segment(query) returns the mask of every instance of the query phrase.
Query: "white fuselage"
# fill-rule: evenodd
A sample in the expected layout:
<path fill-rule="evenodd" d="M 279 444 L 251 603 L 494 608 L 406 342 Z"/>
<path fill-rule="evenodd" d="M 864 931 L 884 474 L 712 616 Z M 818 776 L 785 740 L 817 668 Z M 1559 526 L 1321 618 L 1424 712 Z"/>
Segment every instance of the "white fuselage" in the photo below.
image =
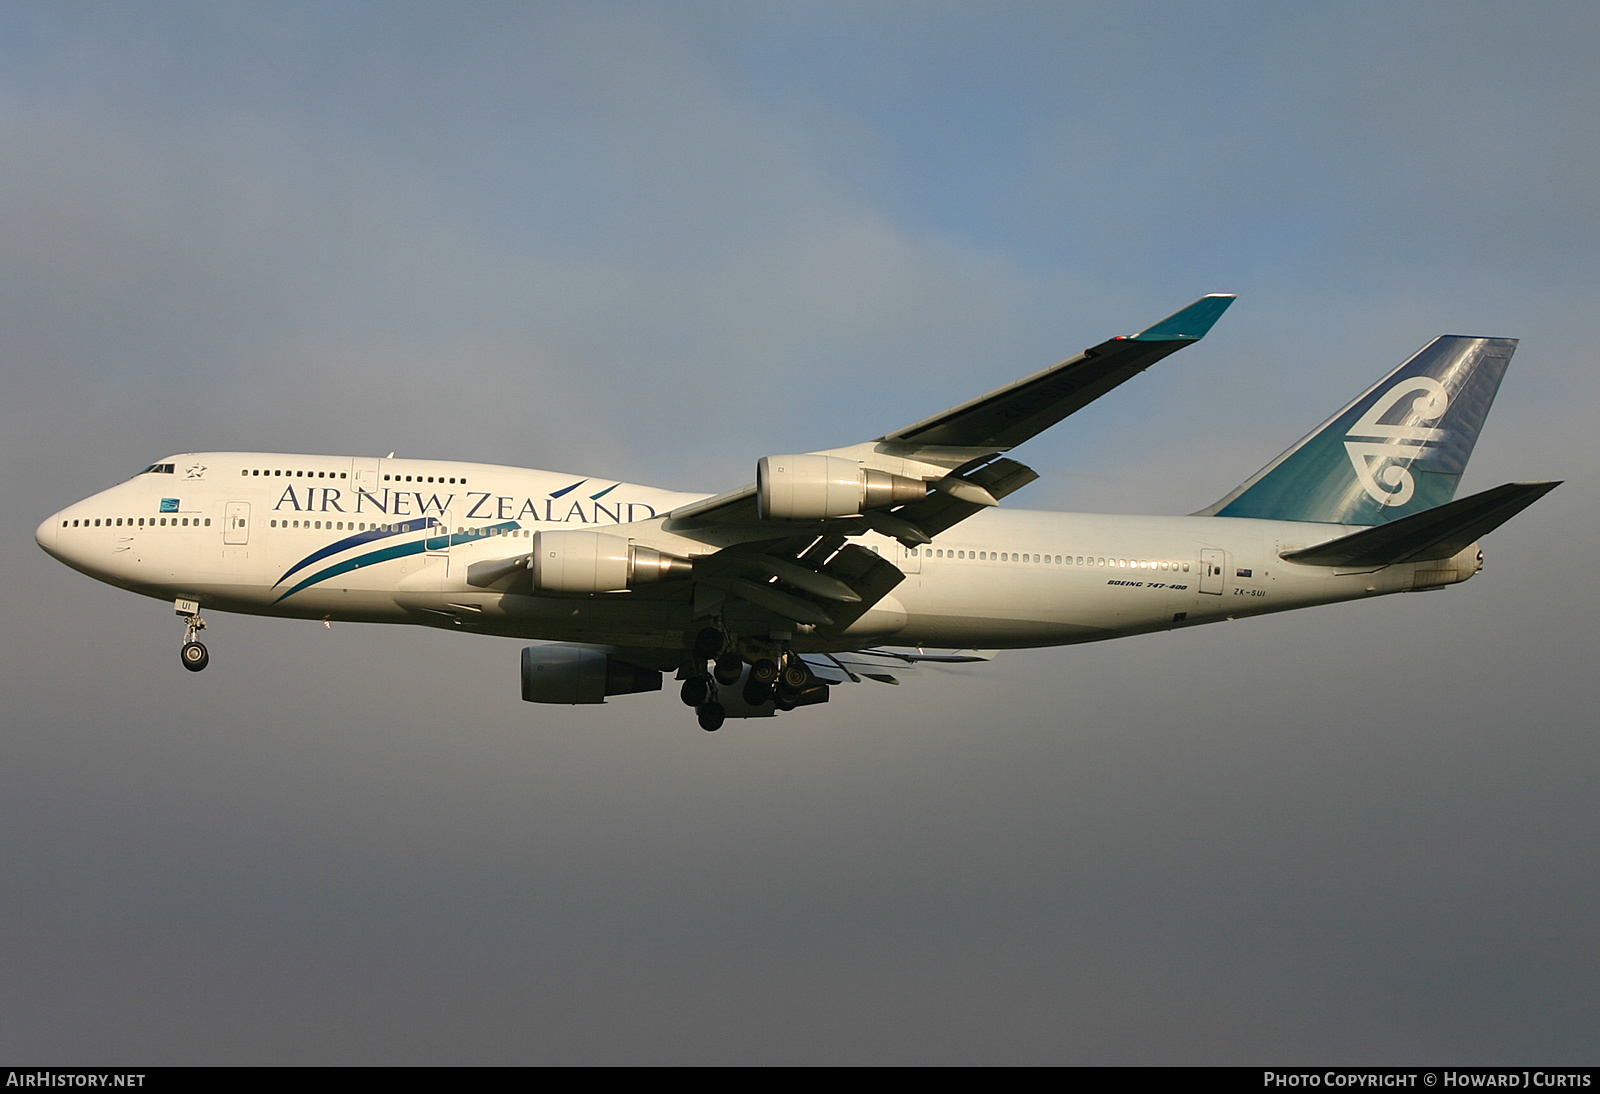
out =
<path fill-rule="evenodd" d="M 545 471 L 443 461 L 203 452 L 170 457 L 154 469 L 64 509 L 41 524 L 36 537 L 50 554 L 92 577 L 158 599 L 192 598 L 220 610 L 316 619 L 429 624 L 525 638 L 657 647 L 681 647 L 697 625 L 690 597 L 617 593 L 583 596 L 541 595 L 467 584 L 469 566 L 528 554 L 535 531 L 623 525 L 641 544 L 693 555 L 695 542 L 665 531 L 659 517 L 702 496 Z M 1279 553 L 1346 535 L 1345 526 L 1230 518 L 1121 516 L 993 509 L 978 513 L 918 549 L 872 533 L 856 538 L 900 567 L 906 578 L 837 640 L 795 638 L 797 648 L 850 648 L 872 643 L 983 648 L 1031 647 L 1091 641 L 1462 581 L 1479 569 L 1476 544 L 1448 560 L 1357 571 L 1289 563 Z"/>

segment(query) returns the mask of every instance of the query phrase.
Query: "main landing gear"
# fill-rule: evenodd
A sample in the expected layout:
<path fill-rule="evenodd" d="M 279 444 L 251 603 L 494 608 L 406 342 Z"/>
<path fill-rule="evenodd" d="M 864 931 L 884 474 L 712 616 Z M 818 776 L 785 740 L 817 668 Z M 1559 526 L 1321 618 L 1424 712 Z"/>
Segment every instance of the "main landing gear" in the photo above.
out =
<path fill-rule="evenodd" d="M 723 654 L 724 637 L 721 631 L 712 627 L 706 627 L 696 637 L 691 664 L 693 672 L 685 678 L 679 696 L 686 705 L 694 708 L 701 728 L 708 732 L 714 732 L 721 728 L 726 718 L 726 710 L 717 699 L 716 682 L 729 683 L 738 678 L 743 666 L 737 654 Z M 706 674 L 705 667 L 711 658 L 716 658 L 716 666 L 713 674 Z M 729 670 L 733 673 L 731 679 L 723 679 Z"/>
<path fill-rule="evenodd" d="M 180 652 L 182 664 L 188 671 L 199 672 L 206 668 L 209 663 L 209 654 L 205 645 L 198 641 L 199 634 L 206 628 L 207 624 L 199 614 L 200 608 L 199 601 L 180 599 L 175 601 L 175 613 L 185 619 L 185 641 Z"/>
<path fill-rule="evenodd" d="M 744 683 L 740 696 L 746 706 L 755 708 L 771 701 L 779 711 L 791 711 L 800 705 L 826 701 L 828 686 L 814 676 L 805 662 L 788 648 L 787 642 L 763 639 L 734 639 L 715 627 L 707 627 L 697 635 L 691 655 L 684 667 L 680 697 L 684 704 L 695 709 L 700 726 L 710 733 L 722 727 L 728 714 L 718 695 L 718 687 L 735 685 L 743 677 Z"/>

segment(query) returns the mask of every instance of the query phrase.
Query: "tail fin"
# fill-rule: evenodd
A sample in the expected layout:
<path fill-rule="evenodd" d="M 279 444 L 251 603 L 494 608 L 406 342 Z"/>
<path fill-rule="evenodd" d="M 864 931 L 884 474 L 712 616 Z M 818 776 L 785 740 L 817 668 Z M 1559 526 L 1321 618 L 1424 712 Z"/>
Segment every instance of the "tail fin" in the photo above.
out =
<path fill-rule="evenodd" d="M 1441 335 L 1325 423 L 1216 504 L 1197 514 L 1360 525 L 1380 525 L 1451 501 L 1517 343 L 1513 340 Z"/>

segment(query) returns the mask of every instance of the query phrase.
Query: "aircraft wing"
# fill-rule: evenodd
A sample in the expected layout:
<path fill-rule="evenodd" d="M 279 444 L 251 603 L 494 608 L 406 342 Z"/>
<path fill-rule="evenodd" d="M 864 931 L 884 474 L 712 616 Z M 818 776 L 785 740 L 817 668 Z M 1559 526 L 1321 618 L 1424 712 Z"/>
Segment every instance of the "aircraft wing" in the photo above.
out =
<path fill-rule="evenodd" d="M 905 578 L 899 567 L 869 548 L 848 540 L 873 531 L 913 549 L 1038 478 L 1037 472 L 1001 454 L 1056 423 L 1168 355 L 1202 338 L 1235 298 L 1213 293 L 1138 334 L 1110 339 L 1056 365 L 915 424 L 852 447 L 761 460 L 756 483 L 678 507 L 651 524 L 661 531 L 699 545 L 676 553 L 693 580 L 638 588 L 631 595 L 644 598 L 692 599 L 696 618 L 725 612 L 730 605 L 805 626 L 825 636 L 839 636 Z M 523 562 L 515 559 L 480 564 L 469 571 L 468 582 L 485 586 L 514 579 Z M 652 529 L 641 527 L 637 542 L 650 543 Z"/>
<path fill-rule="evenodd" d="M 908 542 L 928 542 L 917 533 L 936 534 L 1038 477 L 1019 462 L 994 458 L 1055 424 L 1172 353 L 1201 339 L 1236 298 L 1231 294 L 1210 294 L 1136 335 L 1114 337 L 1056 365 L 865 444 L 824 452 L 890 468 L 908 462 L 946 469 L 946 475 L 928 479 L 942 497 L 931 494 L 888 513 L 868 513 L 856 519 L 868 522 L 850 535 L 872 528 Z M 746 525 L 762 523 L 756 483 L 674 509 L 669 520 L 682 526 L 701 524 Z"/>
<path fill-rule="evenodd" d="M 1056 365 L 880 438 L 879 446 L 913 458 L 917 452 L 933 455 L 950 450 L 969 450 L 974 454 L 1003 452 L 1035 436 L 1172 353 L 1201 339 L 1236 298 L 1231 294 L 1210 294 L 1139 334 L 1110 339 Z"/>
<path fill-rule="evenodd" d="M 765 512 L 758 483 L 682 506 L 668 514 L 662 529 L 720 547 L 715 553 L 695 558 L 694 582 L 828 634 L 842 631 L 904 578 L 898 568 L 865 547 L 846 543 L 848 537 L 876 531 L 912 550 L 1038 478 L 1036 471 L 1001 454 L 1053 425 L 1173 352 L 1202 338 L 1235 299 L 1232 294 L 1211 294 L 1137 334 L 1110 339 L 1054 366 L 865 444 L 779 460 L 829 460 L 827 475 L 878 473 L 898 481 L 907 493 L 899 503 L 797 518 Z"/>

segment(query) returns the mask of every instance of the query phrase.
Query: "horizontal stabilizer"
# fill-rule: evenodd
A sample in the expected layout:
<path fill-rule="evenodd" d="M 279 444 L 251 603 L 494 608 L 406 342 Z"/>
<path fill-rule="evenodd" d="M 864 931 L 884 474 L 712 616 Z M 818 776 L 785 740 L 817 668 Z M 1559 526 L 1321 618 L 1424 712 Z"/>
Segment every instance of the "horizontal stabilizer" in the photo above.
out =
<path fill-rule="evenodd" d="M 1365 568 L 1449 558 L 1505 522 L 1561 483 L 1557 482 L 1532 482 L 1508 484 L 1314 546 L 1282 554 L 1286 560 L 1309 565 Z"/>

